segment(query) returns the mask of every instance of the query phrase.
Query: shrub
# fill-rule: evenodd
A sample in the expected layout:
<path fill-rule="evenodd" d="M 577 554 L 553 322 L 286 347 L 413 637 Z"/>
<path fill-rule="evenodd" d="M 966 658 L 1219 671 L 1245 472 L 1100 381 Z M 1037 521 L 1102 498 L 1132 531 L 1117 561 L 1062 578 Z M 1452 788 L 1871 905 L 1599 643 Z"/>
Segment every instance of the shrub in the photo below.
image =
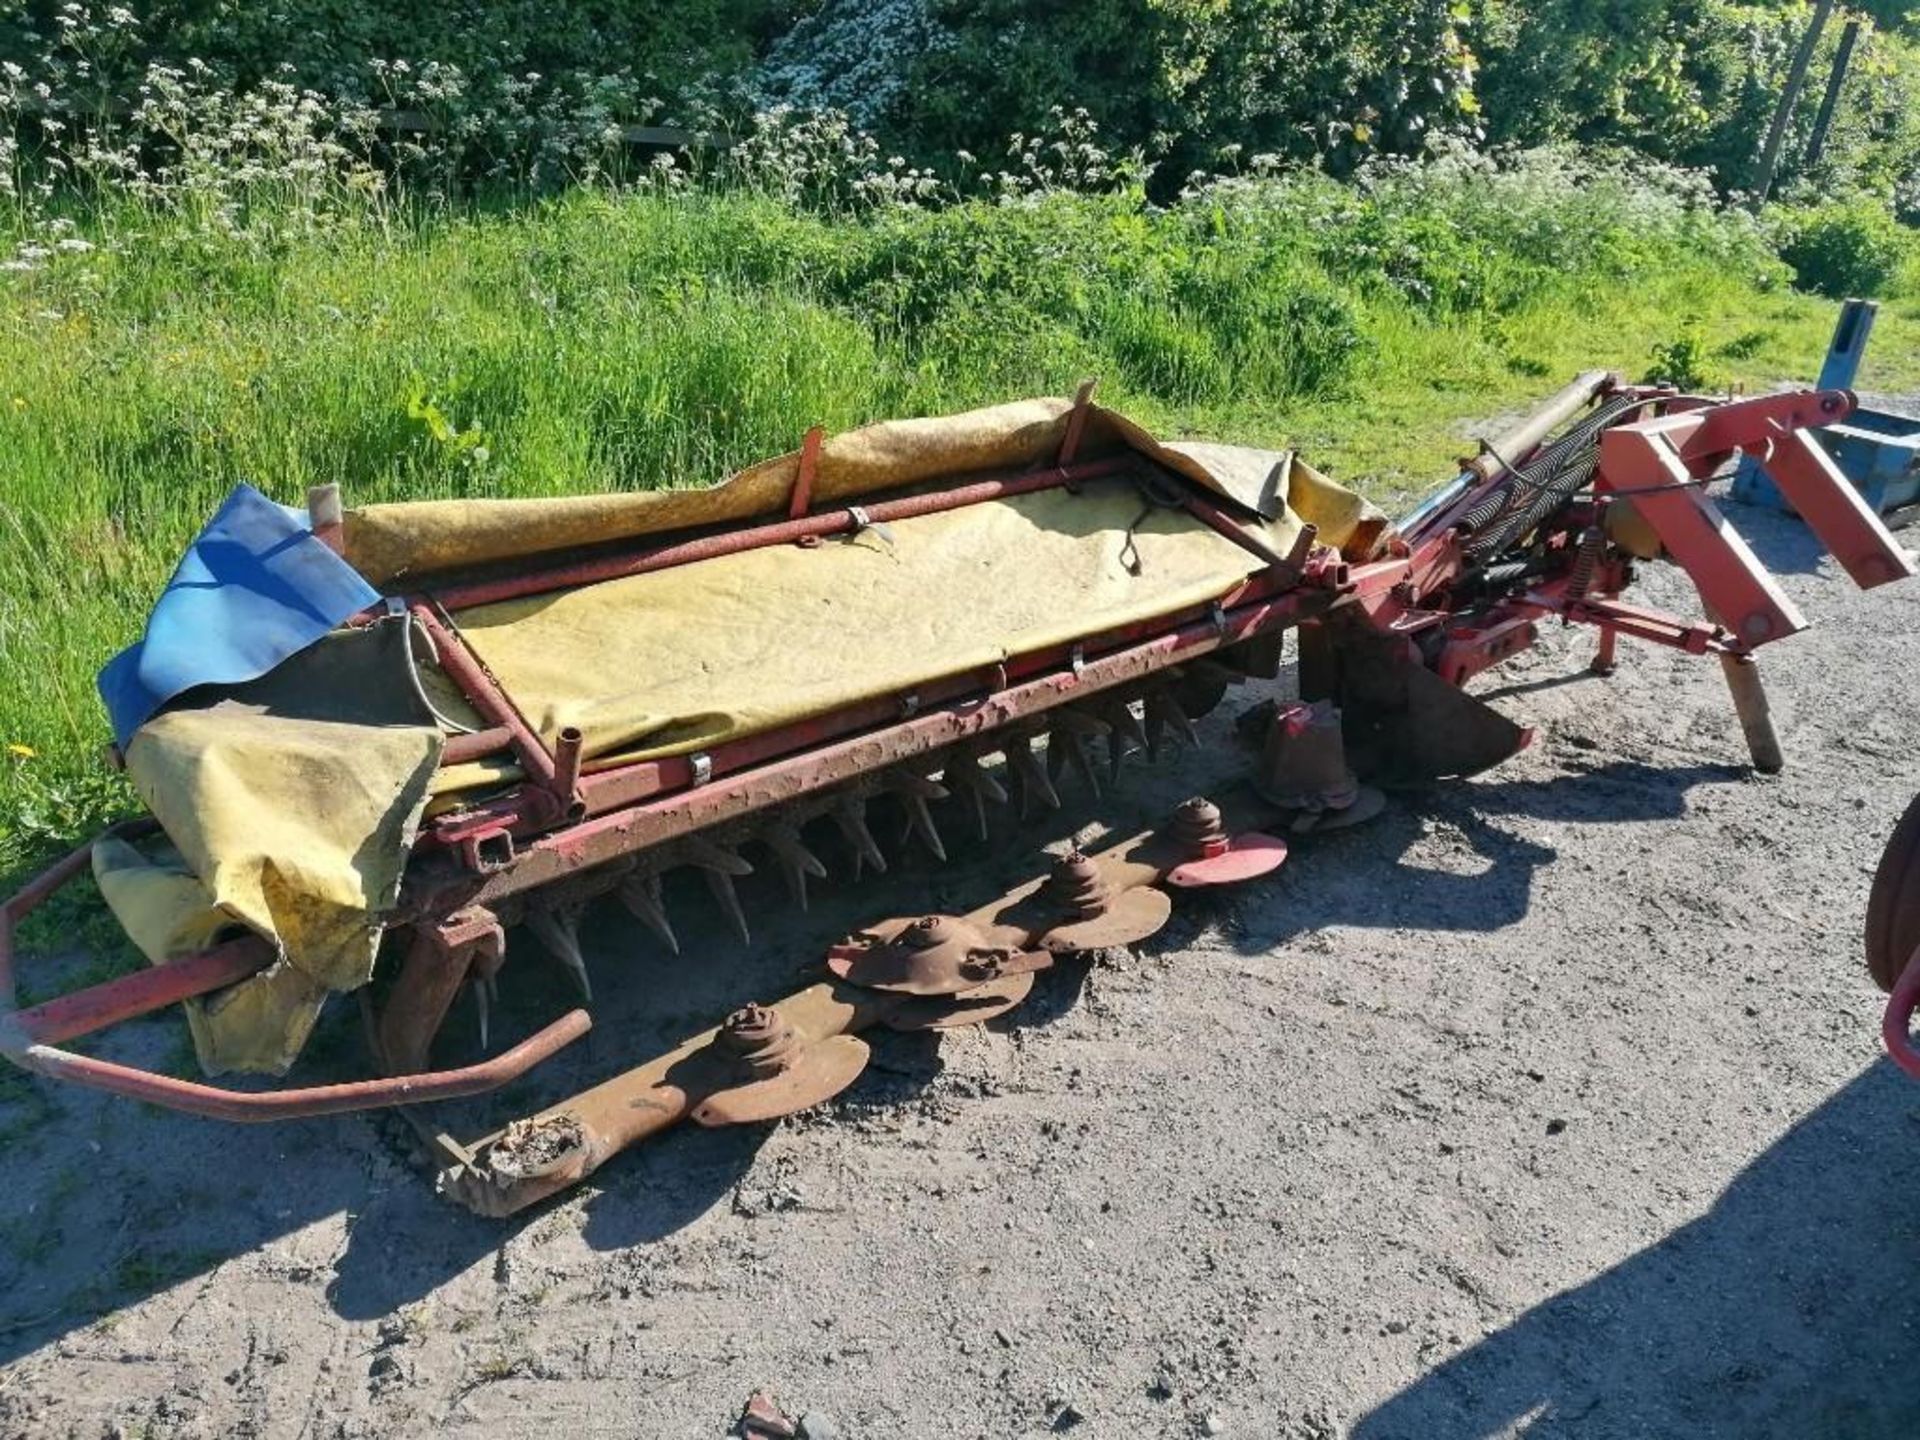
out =
<path fill-rule="evenodd" d="M 1890 290 L 1914 241 L 1878 200 L 1864 197 L 1796 211 L 1784 211 L 1779 230 L 1780 254 L 1795 271 L 1797 287 L 1835 299 L 1876 295 Z"/>
<path fill-rule="evenodd" d="M 1689 392 L 1705 389 L 1710 382 L 1706 367 L 1708 348 L 1697 317 L 1688 317 L 1679 333 L 1654 345 L 1650 352 L 1650 367 L 1643 379 L 1649 382 L 1667 382 Z"/>

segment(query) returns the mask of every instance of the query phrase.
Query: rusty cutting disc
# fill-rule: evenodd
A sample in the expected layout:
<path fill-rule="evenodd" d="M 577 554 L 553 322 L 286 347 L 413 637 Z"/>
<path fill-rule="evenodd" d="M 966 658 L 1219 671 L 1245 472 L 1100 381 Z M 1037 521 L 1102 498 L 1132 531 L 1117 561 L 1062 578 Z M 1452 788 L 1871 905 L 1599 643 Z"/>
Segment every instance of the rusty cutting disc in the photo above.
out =
<path fill-rule="evenodd" d="M 839 1035 L 802 1044 L 786 1068 L 760 1079 L 746 1078 L 736 1086 L 713 1093 L 691 1111 L 694 1123 L 711 1128 L 777 1119 L 818 1105 L 845 1090 L 863 1071 L 871 1054 L 867 1044 L 855 1036 Z"/>
<path fill-rule="evenodd" d="M 827 961 L 828 969 L 839 978 L 864 988 L 918 996 L 952 996 L 1012 975 L 1033 973 L 1051 964 L 1048 954 L 1021 949 L 1021 933 L 1009 930 L 990 932 L 956 916 L 931 915 L 914 919 L 891 920 L 854 935 L 832 948 Z"/>
<path fill-rule="evenodd" d="M 1260 832 L 1247 832 L 1232 837 L 1222 853 L 1186 862 L 1173 868 L 1165 875 L 1166 882 L 1181 888 L 1193 889 L 1234 884 L 1261 877 L 1278 869 L 1286 860 L 1290 848 L 1284 839 Z"/>
<path fill-rule="evenodd" d="M 888 1028 L 898 1031 L 940 1030 L 984 1023 L 1010 1012 L 1025 1000 L 1032 991 L 1036 977 L 1031 971 L 1012 975 L 952 996 L 918 997 L 905 1002 L 886 1018 Z"/>
<path fill-rule="evenodd" d="M 1171 916 L 1171 896 L 1156 887 L 1144 885 L 1115 894 L 1102 914 L 1055 927 L 1047 932 L 1040 942 L 1045 948 L 1056 953 L 1078 953 L 1118 947 L 1144 940 L 1162 928 Z"/>

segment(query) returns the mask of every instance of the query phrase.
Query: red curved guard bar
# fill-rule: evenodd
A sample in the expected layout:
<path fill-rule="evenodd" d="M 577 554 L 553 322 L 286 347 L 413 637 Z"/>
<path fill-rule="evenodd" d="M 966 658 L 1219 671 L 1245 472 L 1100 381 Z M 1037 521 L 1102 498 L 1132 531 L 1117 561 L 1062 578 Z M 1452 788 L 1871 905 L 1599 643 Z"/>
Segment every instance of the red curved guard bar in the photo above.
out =
<path fill-rule="evenodd" d="M 11 960 L 11 938 L 13 926 L 89 865 L 94 845 L 104 838 L 133 839 L 158 830 L 158 823 L 149 816 L 110 825 L 98 836 L 73 850 L 26 882 L 20 890 L 0 904 L 0 1010 L 12 1010 L 14 991 Z"/>
<path fill-rule="evenodd" d="M 1910 1029 L 1913 1013 L 1920 1004 L 1920 950 L 1916 950 L 1903 970 L 1890 995 L 1883 1015 L 1882 1038 L 1890 1057 L 1910 1076 L 1920 1080 L 1920 1050 L 1915 1047 Z"/>
<path fill-rule="evenodd" d="M 26 1009 L 0 1012 L 0 1026 L 11 1025 L 25 1040 L 13 1036 L 14 1042 L 54 1045 L 238 983 L 273 964 L 275 957 L 272 947 L 258 936 L 250 935 L 158 965 L 134 971 Z M 9 947 L 0 928 L 0 954 Z"/>
<path fill-rule="evenodd" d="M 12 936 L 17 922 L 87 867 L 95 840 L 81 846 L 47 868 L 0 905 L 0 1056 L 22 1069 L 186 1113 L 243 1123 L 299 1118 L 477 1095 L 516 1079 L 592 1029 L 590 1015 L 574 1009 L 504 1053 L 470 1067 L 283 1091 L 255 1092 L 231 1091 L 69 1052 L 38 1041 L 52 1038 L 69 1039 L 243 979 L 272 960 L 272 951 L 256 940 L 233 942 L 19 1011 L 13 1007 Z M 112 827 L 100 837 L 144 834 L 159 827 L 150 818 Z"/>
<path fill-rule="evenodd" d="M 39 1045 L 7 1055 L 21 1068 L 166 1108 L 210 1118 L 247 1123 L 329 1115 L 358 1110 L 465 1097 L 486 1092 L 517 1078 L 590 1030 L 592 1021 L 586 1010 L 575 1009 L 498 1057 L 465 1068 L 275 1092 L 234 1092 Z"/>

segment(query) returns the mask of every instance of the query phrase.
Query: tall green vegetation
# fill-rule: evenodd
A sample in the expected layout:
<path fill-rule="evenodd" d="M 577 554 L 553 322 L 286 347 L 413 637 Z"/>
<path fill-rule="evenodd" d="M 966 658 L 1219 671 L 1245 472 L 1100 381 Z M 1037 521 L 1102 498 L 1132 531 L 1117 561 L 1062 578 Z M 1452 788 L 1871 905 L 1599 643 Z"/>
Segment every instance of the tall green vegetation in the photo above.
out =
<path fill-rule="evenodd" d="M 964 151 L 993 167 L 1013 136 L 1033 134 L 1053 106 L 1085 110 L 1118 152 L 1137 151 L 1157 165 L 1157 195 L 1172 194 L 1192 170 L 1231 170 L 1259 154 L 1345 171 L 1372 157 L 1470 145 L 1617 144 L 1710 173 L 1724 194 L 1750 185 L 1759 144 L 1811 8 L 1807 0 L 1027 0 L 667 0 L 643 7 L 614 0 L 456 0 L 427 7 L 395 0 L 281 0 L 251 7 L 222 0 L 24 0 L 0 16 L 0 58 L 29 94 L 40 85 L 53 123 L 72 128 L 182 77 L 233 94 L 277 83 L 313 93 L 329 111 L 397 107 L 438 126 L 432 169 L 438 182 L 560 184 L 626 160 L 620 126 L 667 121 L 738 132 L 767 107 L 843 111 L 910 163 L 951 171 Z M 1905 0 L 1880 0 L 1852 11 L 1865 27 L 1824 160 L 1810 169 L 1802 158 L 1845 13 L 1827 28 L 1787 138 L 1784 186 L 1828 198 L 1861 189 L 1914 215 L 1920 204 L 1920 42 Z M 25 127 L 28 145 L 59 138 Z"/>

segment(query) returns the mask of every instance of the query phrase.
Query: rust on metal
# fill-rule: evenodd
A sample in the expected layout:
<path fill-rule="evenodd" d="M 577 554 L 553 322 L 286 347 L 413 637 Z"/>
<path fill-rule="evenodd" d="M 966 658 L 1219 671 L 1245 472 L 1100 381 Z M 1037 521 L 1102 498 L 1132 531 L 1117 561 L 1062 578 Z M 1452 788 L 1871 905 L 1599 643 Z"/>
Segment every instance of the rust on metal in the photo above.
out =
<path fill-rule="evenodd" d="M 1152 885 L 1138 885 L 1112 896 L 1097 913 L 1050 928 L 1038 943 L 1054 954 L 1075 954 L 1116 948 L 1144 941 L 1165 926 L 1171 915 L 1171 897 L 1164 891 Z"/>
<path fill-rule="evenodd" d="M 1012 1012 L 1031 995 L 1037 979 L 1035 971 L 1002 976 L 985 984 L 953 995 L 910 999 L 889 1011 L 884 1020 L 885 1026 L 891 1030 L 908 1032 L 949 1029 L 985 1023 Z"/>
<path fill-rule="evenodd" d="M 112 979 L 13 1013 L 9 1022 L 33 1044 L 55 1045 L 188 999 L 209 995 L 251 977 L 274 962 L 273 948 L 257 936 L 248 935 L 178 959 Z"/>
<path fill-rule="evenodd" d="M 812 1057 L 821 1042 L 880 1025 L 919 1030 L 980 1023 L 1009 1012 L 1031 992 L 1037 971 L 1052 965 L 1054 957 L 1039 947 L 1060 924 L 1061 907 L 1047 894 L 1049 875 L 1043 875 L 964 916 L 922 916 L 891 921 L 830 952 L 832 977 L 776 1002 L 777 1021 L 751 1021 L 749 1035 L 774 1027 L 792 1030 L 791 1043 Z M 441 1171 L 440 1185 L 452 1198 L 483 1215 L 509 1215 L 577 1182 L 628 1147 L 688 1119 L 714 1096 L 762 1083 L 743 1073 L 729 1054 L 721 1026 L 527 1119 L 563 1123 L 581 1141 L 539 1176 L 503 1172 L 492 1164 L 493 1150 L 515 1131 L 511 1126 L 462 1148 L 464 1156 Z M 993 977 L 924 994 L 852 982 L 856 974 L 885 982 L 914 960 L 894 953 L 876 962 L 869 957 L 911 928 L 926 951 L 945 945 L 954 970 L 965 961 L 965 942 L 984 938 L 987 949 L 1013 948 L 1017 963 L 1003 965 Z M 1112 892 L 1162 895 L 1155 884 L 1182 861 L 1184 851 L 1157 830 L 1147 830 L 1088 853 Z M 1248 793 L 1212 810 L 1219 829 L 1242 835 L 1272 816 L 1272 809 Z M 801 1078 L 821 1094 L 831 1079 L 854 1070 L 851 1052 L 825 1053 L 811 1062 L 819 1071 Z M 744 1117 L 747 1098 L 738 1105 L 726 1101 L 709 1113 L 710 1123 L 733 1123 Z M 801 1092 L 797 1080 L 783 1093 L 788 1101 Z M 920 989 L 925 975 L 908 981 Z"/>
<path fill-rule="evenodd" d="M 837 977 L 864 988 L 915 996 L 951 995 L 975 988 L 1008 975 L 1038 971 L 1052 962 L 1047 954 L 1025 950 L 1006 932 L 991 933 L 963 918 L 946 915 L 927 915 L 918 918 L 886 921 L 862 931 L 832 947 L 827 966 Z"/>
<path fill-rule="evenodd" d="M 1286 841 L 1251 827 L 1229 835 L 1221 808 L 1205 797 L 1193 797 L 1178 806 L 1165 832 L 1178 862 L 1171 865 L 1163 878 L 1169 884 L 1182 889 L 1199 889 L 1241 883 L 1272 873 L 1286 860 L 1289 850 Z"/>
<path fill-rule="evenodd" d="M 1337 810 L 1349 807 L 1358 799 L 1359 787 L 1346 761 L 1339 714 L 1330 701 L 1324 699 L 1278 706 L 1267 729 L 1255 785 L 1262 795 L 1281 809 Z"/>
<path fill-rule="evenodd" d="M 751 1004 L 729 1015 L 710 1044 L 716 1065 L 730 1072 L 726 1081 L 692 1109 L 690 1119 L 707 1128 L 777 1119 L 820 1104 L 843 1091 L 864 1069 L 870 1053 L 866 1043 L 846 1033 L 808 1039 L 775 1008 Z"/>
<path fill-rule="evenodd" d="M 1225 610 L 1225 633 L 1208 624 L 1182 626 L 1152 640 L 1088 660 L 1079 675 L 1059 670 L 1010 686 L 985 700 L 929 708 L 884 730 L 853 737 L 770 762 L 747 773 L 715 778 L 711 783 L 587 820 L 518 848 L 511 860 L 480 880 L 455 873 L 432 879 L 424 875 L 401 903 L 408 913 L 430 913 L 444 904 L 440 893 L 484 903 L 572 876 L 577 872 L 883 770 L 991 732 L 1004 733 L 1022 718 L 1034 719 L 1085 695 L 1152 677 L 1177 659 L 1206 652 L 1323 611 L 1328 597 L 1318 592 L 1299 590 Z M 1038 756 L 1009 753 L 1017 774 L 1042 794 L 1053 793 Z M 876 845 L 869 854 L 862 839 L 861 851 L 874 870 L 885 868 Z M 1148 695 L 1149 724 L 1154 714 L 1155 690 Z"/>
<path fill-rule="evenodd" d="M 555 757 L 525 720 L 520 711 L 449 621 L 445 624 L 430 605 L 418 604 L 410 612 L 432 642 L 438 664 L 493 728 L 505 729 L 511 737 L 511 750 L 540 797 L 542 814 L 551 815 L 556 800 L 563 813 L 573 804 L 571 796 L 556 796 L 557 767 Z"/>
<path fill-rule="evenodd" d="M 805 434 L 796 464 L 795 477 L 788 508 L 788 520 L 799 520 L 810 512 L 815 474 L 825 433 L 823 427 L 813 426 Z M 818 544 L 817 537 L 802 537 Z"/>
<path fill-rule="evenodd" d="M 1229 842 L 1219 807 L 1205 797 L 1197 796 L 1182 802 L 1175 812 L 1170 829 L 1172 837 L 1188 860 L 1210 859 L 1226 852 Z"/>
<path fill-rule="evenodd" d="M 1113 902 L 1113 890 L 1102 877 L 1098 863 L 1082 851 L 1074 850 L 1057 862 L 1049 877 L 1047 891 L 1049 897 L 1062 906 L 1076 919 L 1091 919 L 1105 913 Z"/>
<path fill-rule="evenodd" d="M 1090 377 L 1082 380 L 1076 391 L 1056 460 L 1057 466 L 1063 468 L 1073 465 L 1077 458 L 1098 380 Z"/>

